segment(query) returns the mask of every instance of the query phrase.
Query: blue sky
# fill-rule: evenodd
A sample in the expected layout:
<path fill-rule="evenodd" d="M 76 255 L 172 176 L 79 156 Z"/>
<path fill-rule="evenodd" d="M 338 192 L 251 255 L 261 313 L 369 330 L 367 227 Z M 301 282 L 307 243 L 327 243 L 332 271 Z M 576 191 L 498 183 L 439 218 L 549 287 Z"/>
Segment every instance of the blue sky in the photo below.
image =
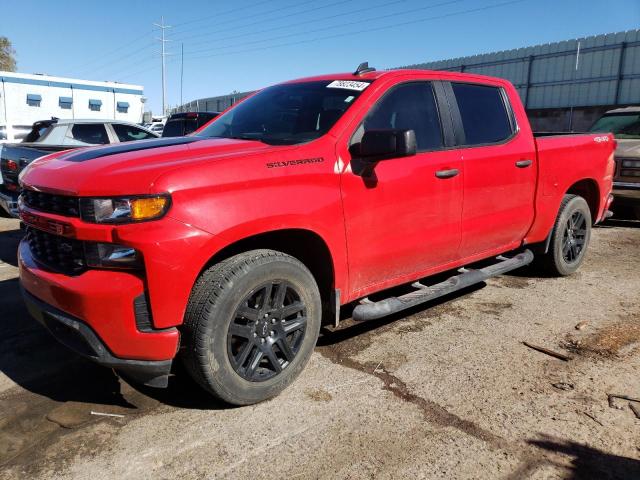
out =
<path fill-rule="evenodd" d="M 180 102 L 180 47 L 184 45 L 183 101 L 238 91 L 250 90 L 288 79 L 317 74 L 353 70 L 362 60 L 383 68 L 521 47 L 591 35 L 640 28 L 640 0 L 519 0 L 217 0 L 91 1 L 67 0 L 61 1 L 3 0 L 0 4 L 0 35 L 9 37 L 16 49 L 19 72 L 127 82 L 143 85 L 149 106 L 156 114 L 161 110 L 161 79 L 159 30 L 152 25 L 163 15 L 166 23 L 174 27 L 167 30 L 167 80 L 167 103 L 174 106 Z"/>

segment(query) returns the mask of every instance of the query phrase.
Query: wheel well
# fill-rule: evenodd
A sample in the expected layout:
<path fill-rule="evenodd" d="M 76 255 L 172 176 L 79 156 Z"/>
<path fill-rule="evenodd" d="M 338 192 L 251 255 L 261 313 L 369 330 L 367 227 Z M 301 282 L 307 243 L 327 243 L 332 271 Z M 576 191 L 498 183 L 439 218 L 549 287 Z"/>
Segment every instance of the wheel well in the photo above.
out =
<path fill-rule="evenodd" d="M 334 273 L 333 262 L 329 248 L 321 237 L 312 231 L 301 229 L 286 229 L 259 234 L 245 238 L 225 247 L 214 255 L 205 266 L 203 270 L 214 264 L 240 253 L 256 249 L 270 249 L 282 252 L 294 257 L 303 263 L 312 273 L 318 285 L 324 309 L 330 309 L 333 305 L 332 297 L 334 286 Z"/>
<path fill-rule="evenodd" d="M 599 209 L 599 201 L 600 197 L 599 192 L 599 188 L 596 182 L 591 179 L 584 179 L 575 183 L 568 189 L 567 194 L 572 194 L 580 196 L 585 199 L 589 207 L 592 219 L 592 223 L 596 221 Z"/>

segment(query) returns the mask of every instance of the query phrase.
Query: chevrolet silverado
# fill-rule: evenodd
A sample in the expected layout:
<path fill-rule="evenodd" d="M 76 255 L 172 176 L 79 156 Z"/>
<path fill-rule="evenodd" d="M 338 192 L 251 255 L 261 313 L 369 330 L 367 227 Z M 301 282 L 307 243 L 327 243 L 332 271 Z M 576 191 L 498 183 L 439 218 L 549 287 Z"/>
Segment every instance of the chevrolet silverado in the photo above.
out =
<path fill-rule="evenodd" d="M 614 140 L 610 133 L 534 137 L 516 89 L 507 81 L 477 75 L 417 70 L 376 71 L 363 63 L 354 73 L 334 74 L 296 80 L 266 88 L 243 100 L 189 137 L 150 140 L 53 154 L 35 161 L 21 174 L 20 214 L 27 231 L 19 247 L 19 268 L 24 297 L 31 314 L 67 347 L 138 382 L 157 387 L 166 387 L 172 363 L 179 357 L 195 380 L 211 394 L 231 404 L 246 405 L 274 397 L 294 380 L 308 362 L 323 323 L 338 324 L 341 306 L 352 304 L 354 321 L 366 321 L 398 312 L 536 261 L 550 273 L 561 277 L 575 272 L 584 260 L 592 225 L 608 217 L 611 200 Z"/>

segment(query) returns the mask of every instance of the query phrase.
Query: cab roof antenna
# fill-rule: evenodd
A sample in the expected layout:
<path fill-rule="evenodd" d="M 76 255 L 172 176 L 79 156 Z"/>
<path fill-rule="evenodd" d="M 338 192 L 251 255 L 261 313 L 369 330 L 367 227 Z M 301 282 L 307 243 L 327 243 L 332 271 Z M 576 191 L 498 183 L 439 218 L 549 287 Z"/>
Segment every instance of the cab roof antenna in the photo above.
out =
<path fill-rule="evenodd" d="M 353 74 L 357 76 L 363 75 L 363 74 L 376 71 L 377 70 L 373 67 L 369 67 L 369 66 L 368 62 L 364 62 L 360 64 L 359 65 L 356 70 Z"/>

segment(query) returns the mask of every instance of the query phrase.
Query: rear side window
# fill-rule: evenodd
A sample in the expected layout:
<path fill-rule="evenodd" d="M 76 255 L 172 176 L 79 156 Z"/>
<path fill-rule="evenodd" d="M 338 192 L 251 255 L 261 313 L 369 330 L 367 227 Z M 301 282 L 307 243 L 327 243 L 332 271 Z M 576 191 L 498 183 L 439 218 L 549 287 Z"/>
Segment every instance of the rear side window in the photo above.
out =
<path fill-rule="evenodd" d="M 74 139 L 89 144 L 105 144 L 109 143 L 109 139 L 104 124 L 75 124 L 72 128 L 71 132 Z"/>
<path fill-rule="evenodd" d="M 457 83 L 452 83 L 452 88 L 458 104 L 466 140 L 465 145 L 478 145 L 496 143 L 506 140 L 512 135 L 513 131 L 506 105 L 500 88 L 491 86 Z"/>
<path fill-rule="evenodd" d="M 187 131 L 186 118 L 178 118 L 171 120 L 167 121 L 162 133 L 162 137 L 173 137 L 182 136 L 186 134 L 196 130 L 196 120 L 194 119 L 190 120 L 190 123 L 194 125 Z"/>
<path fill-rule="evenodd" d="M 373 108 L 364 120 L 362 133 L 371 130 L 389 129 L 406 130 L 414 130 L 416 135 L 417 147 L 419 151 L 433 150 L 441 148 L 443 144 L 441 127 L 433 89 L 430 83 L 421 82 L 400 85 L 384 96 Z"/>
<path fill-rule="evenodd" d="M 125 142 L 145 139 L 156 138 L 154 135 L 141 129 L 131 125 L 119 124 L 114 123 L 112 126 L 120 142 Z"/>

